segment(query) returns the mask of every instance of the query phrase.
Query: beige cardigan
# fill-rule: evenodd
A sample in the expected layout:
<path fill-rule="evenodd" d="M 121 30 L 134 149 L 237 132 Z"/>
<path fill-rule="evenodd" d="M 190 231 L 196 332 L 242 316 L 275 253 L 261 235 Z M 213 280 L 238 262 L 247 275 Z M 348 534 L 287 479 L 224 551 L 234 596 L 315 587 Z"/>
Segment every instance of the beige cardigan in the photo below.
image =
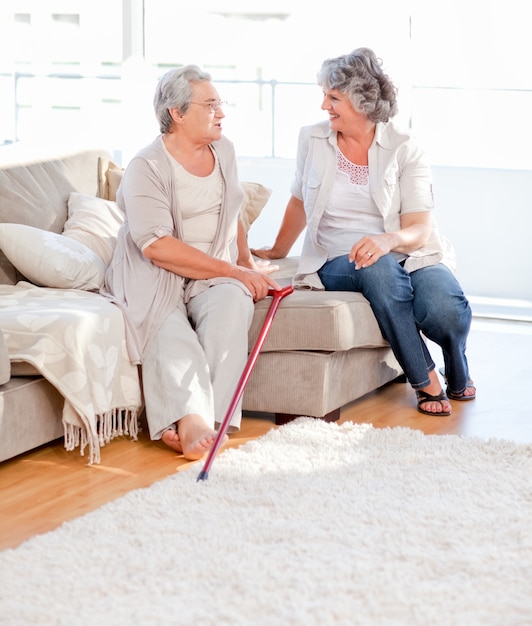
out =
<path fill-rule="evenodd" d="M 158 136 L 153 143 L 142 150 L 134 157 L 127 167 L 117 194 L 117 203 L 125 212 L 126 220 L 119 233 L 114 256 L 106 272 L 105 281 L 100 293 L 122 309 L 126 323 L 126 336 L 129 355 L 132 363 L 141 363 L 145 346 L 180 300 L 187 300 L 212 285 L 221 282 L 233 282 L 248 292 L 240 281 L 223 277 L 206 280 L 186 280 L 181 276 L 156 266 L 141 253 L 142 248 L 155 237 L 171 236 L 183 239 L 183 233 L 179 199 L 176 192 L 174 169 L 162 142 L 162 136 Z M 223 137 L 211 145 L 218 155 L 223 181 L 223 193 L 218 231 L 209 252 L 214 257 L 236 264 L 237 257 L 237 235 L 239 214 L 243 199 L 243 191 L 239 183 L 236 159 L 233 145 L 227 138 Z"/>

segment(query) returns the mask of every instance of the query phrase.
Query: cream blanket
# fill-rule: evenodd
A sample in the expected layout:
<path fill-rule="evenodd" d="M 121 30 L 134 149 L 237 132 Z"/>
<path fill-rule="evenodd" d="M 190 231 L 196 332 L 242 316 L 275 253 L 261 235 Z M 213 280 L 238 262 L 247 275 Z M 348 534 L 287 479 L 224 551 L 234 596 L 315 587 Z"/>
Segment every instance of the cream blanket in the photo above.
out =
<path fill-rule="evenodd" d="M 142 405 L 138 368 L 130 363 L 126 348 L 123 316 L 119 309 L 97 293 L 78 290 L 54 289 L 38 287 L 22 281 L 15 286 L 0 285 L 0 327 L 5 338 L 11 361 L 23 361 L 32 364 L 65 398 L 63 417 L 66 450 L 71 450 L 79 446 L 82 455 L 87 445 L 89 450 L 89 463 L 100 463 L 100 448 L 116 436 L 128 434 L 135 440 L 138 433 L 138 415 Z"/>

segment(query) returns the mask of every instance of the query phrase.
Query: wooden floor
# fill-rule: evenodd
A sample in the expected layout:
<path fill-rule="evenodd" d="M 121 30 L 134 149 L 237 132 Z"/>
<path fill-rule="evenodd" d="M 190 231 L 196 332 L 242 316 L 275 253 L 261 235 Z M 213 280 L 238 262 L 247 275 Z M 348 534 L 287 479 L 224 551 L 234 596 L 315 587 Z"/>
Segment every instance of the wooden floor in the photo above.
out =
<path fill-rule="evenodd" d="M 87 460 L 76 451 L 67 453 L 59 441 L 0 464 L 0 549 L 15 547 L 32 536 L 52 530 L 65 521 L 81 515 L 134 489 L 143 487 L 183 469 L 201 470 L 201 462 L 189 463 L 161 444 L 149 441 L 145 429 L 136 443 L 126 437 L 112 442 L 102 450 L 102 464 L 87 466 Z M 407 427 L 421 430 L 427 434 L 453 433 L 484 438 L 501 438 L 532 444 L 532 398 L 529 392 L 532 379 L 532 323 L 509 323 L 477 319 L 473 323 L 468 350 L 471 372 L 478 390 L 477 400 L 470 402 L 453 402 L 453 415 L 444 418 L 426 417 L 416 411 L 414 393 L 408 385 L 392 383 L 342 408 L 340 421 L 370 423 L 377 427 Z M 244 416 L 240 433 L 231 436 L 229 446 L 237 446 L 275 427 L 271 415 Z M 438 351 L 430 347 L 437 365 L 442 365 Z M 215 461 L 210 473 L 217 471 Z"/>

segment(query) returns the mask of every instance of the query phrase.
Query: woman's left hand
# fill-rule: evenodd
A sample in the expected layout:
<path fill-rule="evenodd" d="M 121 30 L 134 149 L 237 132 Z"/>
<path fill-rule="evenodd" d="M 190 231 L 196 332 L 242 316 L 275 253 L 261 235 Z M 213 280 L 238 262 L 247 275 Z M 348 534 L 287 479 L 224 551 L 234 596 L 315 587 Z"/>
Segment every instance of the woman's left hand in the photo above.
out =
<path fill-rule="evenodd" d="M 350 261 L 355 263 L 356 269 L 365 268 L 375 263 L 378 259 L 392 251 L 408 255 L 425 245 L 430 236 L 432 229 L 432 219 L 430 211 L 421 211 L 401 215 L 399 230 L 376 235 L 369 235 L 362 238 L 353 246 L 349 255 Z"/>
<path fill-rule="evenodd" d="M 279 270 L 279 266 L 270 262 L 270 261 L 262 259 L 255 260 L 251 255 L 249 258 L 250 259 L 243 262 L 238 261 L 238 265 L 252 270 L 257 271 L 267 276 Z"/>
<path fill-rule="evenodd" d="M 392 248 L 391 243 L 391 239 L 389 234 L 381 234 L 383 235 L 366 236 L 361 239 L 353 246 L 349 255 L 349 260 L 355 263 L 355 269 L 365 268 L 375 263 L 380 258 L 390 252 Z"/>

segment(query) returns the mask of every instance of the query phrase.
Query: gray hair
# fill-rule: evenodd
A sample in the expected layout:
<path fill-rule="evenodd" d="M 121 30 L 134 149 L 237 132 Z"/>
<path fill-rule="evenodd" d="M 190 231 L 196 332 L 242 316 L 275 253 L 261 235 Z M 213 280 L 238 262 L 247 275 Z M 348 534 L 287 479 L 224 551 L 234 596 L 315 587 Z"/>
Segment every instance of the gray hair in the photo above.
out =
<path fill-rule="evenodd" d="M 182 115 L 188 111 L 192 95 L 191 83 L 196 82 L 211 81 L 211 75 L 203 70 L 197 65 L 187 65 L 179 68 L 170 70 L 161 77 L 156 88 L 153 102 L 156 116 L 159 123 L 161 133 L 166 133 L 171 132 L 173 120 L 168 110 L 172 108 L 177 108 Z"/>
<path fill-rule="evenodd" d="M 324 61 L 317 77 L 318 84 L 325 89 L 336 89 L 348 96 L 354 108 L 368 117 L 373 122 L 386 122 L 398 112 L 397 98 L 397 89 L 389 78 L 382 70 L 382 60 L 378 58 L 370 48 L 358 48 L 348 54 Z"/>

